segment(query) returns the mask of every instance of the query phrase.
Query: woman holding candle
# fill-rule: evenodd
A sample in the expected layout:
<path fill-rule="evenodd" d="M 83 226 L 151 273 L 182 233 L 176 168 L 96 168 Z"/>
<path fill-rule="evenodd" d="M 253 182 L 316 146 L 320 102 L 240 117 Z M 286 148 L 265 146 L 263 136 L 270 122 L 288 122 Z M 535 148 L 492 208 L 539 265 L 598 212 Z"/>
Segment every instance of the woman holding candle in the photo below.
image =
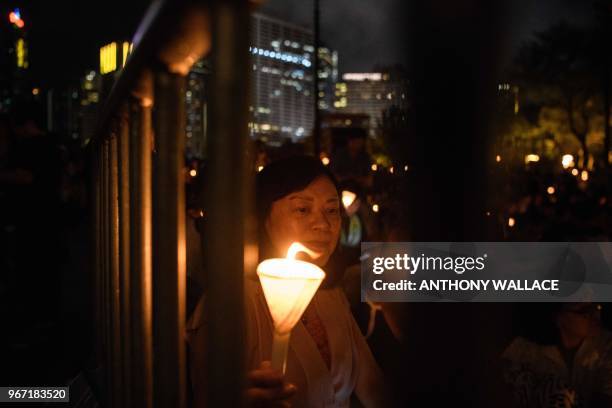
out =
<path fill-rule="evenodd" d="M 246 366 L 248 371 L 247 402 L 252 406 L 337 407 L 348 407 L 353 392 L 365 407 L 389 406 L 385 403 L 385 389 L 380 371 L 350 312 L 348 303 L 337 284 L 341 277 L 334 266 L 335 253 L 340 234 L 341 219 L 339 194 L 333 175 L 317 159 L 299 156 L 272 163 L 260 172 L 257 179 L 257 205 L 260 224 L 260 259 L 284 258 L 291 243 L 298 242 L 317 255 L 304 259 L 325 270 L 326 277 L 300 319 L 292 330 L 288 348 L 285 374 L 270 365 L 275 327 L 260 283 L 255 279 L 245 279 L 246 311 Z M 187 325 L 192 352 L 192 374 L 196 406 L 203 406 L 197 391 L 206 385 L 200 373 L 205 369 L 196 349 L 203 339 L 205 327 L 201 317 L 204 304 L 202 300 Z"/>

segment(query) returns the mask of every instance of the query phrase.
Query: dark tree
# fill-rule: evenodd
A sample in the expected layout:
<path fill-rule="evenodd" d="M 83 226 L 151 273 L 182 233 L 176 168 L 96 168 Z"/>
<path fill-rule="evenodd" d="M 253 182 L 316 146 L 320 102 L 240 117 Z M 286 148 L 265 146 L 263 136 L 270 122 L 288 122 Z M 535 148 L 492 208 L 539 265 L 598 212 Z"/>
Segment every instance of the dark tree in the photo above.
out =
<path fill-rule="evenodd" d="M 587 145 L 587 136 L 592 131 L 593 117 L 602 113 L 604 91 L 601 80 L 602 51 L 598 49 L 600 40 L 595 31 L 572 26 L 566 23 L 561 23 L 535 35 L 534 40 L 523 45 L 516 61 L 516 72 L 519 85 L 526 90 L 526 97 L 530 102 L 539 106 L 560 109 L 564 112 L 567 126 L 581 145 L 583 152 L 583 165 L 588 164 L 589 152 Z"/>

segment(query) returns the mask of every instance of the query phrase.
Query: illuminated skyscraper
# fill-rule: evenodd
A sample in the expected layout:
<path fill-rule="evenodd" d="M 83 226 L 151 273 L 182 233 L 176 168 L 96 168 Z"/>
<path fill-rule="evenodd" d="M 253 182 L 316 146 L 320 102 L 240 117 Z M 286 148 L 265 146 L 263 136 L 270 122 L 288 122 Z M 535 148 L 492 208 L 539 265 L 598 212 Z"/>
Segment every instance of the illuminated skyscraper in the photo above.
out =
<path fill-rule="evenodd" d="M 201 60 L 195 63 L 188 75 L 185 98 L 186 104 L 186 155 L 188 159 L 196 158 L 200 159 L 204 157 L 206 152 L 207 101 L 207 88 L 206 84 L 210 74 L 210 68 L 207 60 Z"/>
<path fill-rule="evenodd" d="M 368 115 L 370 119 L 370 136 L 376 137 L 380 126 L 383 111 L 394 105 L 402 108 L 408 104 L 407 81 L 402 72 L 388 72 L 346 73 L 342 75 L 342 82 L 336 83 L 334 106 L 339 113 L 364 114 Z"/>
<path fill-rule="evenodd" d="M 100 101 L 101 83 L 101 77 L 93 69 L 80 79 L 80 106 L 78 110 L 78 131 L 82 140 L 86 140 L 93 137 L 95 133 L 97 124 L 97 117 L 101 109 Z"/>
<path fill-rule="evenodd" d="M 250 50 L 252 57 L 252 100 L 250 108 L 252 115 L 250 126 L 252 136 L 272 144 L 279 144 L 288 138 L 294 141 L 299 141 L 311 134 L 314 121 L 314 102 L 312 68 L 314 61 L 313 31 L 309 29 L 258 13 L 253 13 L 251 20 L 251 45 Z M 320 95 L 319 108 L 323 110 L 332 109 L 334 83 L 337 78 L 337 53 L 326 48 L 319 48 L 320 64 L 319 72 L 320 84 L 319 89 Z"/>
<path fill-rule="evenodd" d="M 46 125 L 48 131 L 56 133 L 62 138 L 77 140 L 83 143 L 92 138 L 95 133 L 101 105 L 102 76 L 90 69 L 83 76 L 67 85 L 46 90 L 46 94 L 43 100 L 46 105 L 47 118 Z"/>

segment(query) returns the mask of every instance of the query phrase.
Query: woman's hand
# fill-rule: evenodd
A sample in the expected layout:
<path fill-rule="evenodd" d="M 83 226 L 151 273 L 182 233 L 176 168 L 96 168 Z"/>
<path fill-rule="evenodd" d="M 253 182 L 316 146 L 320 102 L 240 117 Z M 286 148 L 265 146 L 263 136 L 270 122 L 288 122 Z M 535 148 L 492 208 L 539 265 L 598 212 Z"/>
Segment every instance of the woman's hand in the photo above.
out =
<path fill-rule="evenodd" d="M 270 361 L 263 361 L 258 369 L 250 371 L 247 376 L 247 382 L 246 397 L 247 407 L 290 407 L 289 399 L 294 395 L 297 390 L 296 386 L 286 382 L 283 374 L 279 371 L 272 368 Z"/>

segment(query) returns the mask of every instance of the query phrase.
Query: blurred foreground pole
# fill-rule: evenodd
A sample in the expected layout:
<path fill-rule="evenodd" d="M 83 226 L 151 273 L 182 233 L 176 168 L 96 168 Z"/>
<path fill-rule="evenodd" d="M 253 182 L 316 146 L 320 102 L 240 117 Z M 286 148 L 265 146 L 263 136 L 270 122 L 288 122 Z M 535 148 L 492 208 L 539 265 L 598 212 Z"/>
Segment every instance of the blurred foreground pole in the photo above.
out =
<path fill-rule="evenodd" d="M 488 144 L 492 141 L 487 133 L 499 77 L 507 1 L 467 0 L 414 0 L 406 5 L 403 37 L 408 38 L 406 60 L 411 76 L 413 109 L 411 137 L 411 177 L 407 186 L 411 199 L 407 209 L 410 213 L 411 237 L 413 241 L 446 241 L 455 242 L 486 241 L 485 228 L 487 165 L 491 162 Z M 406 400 L 415 406 L 437 406 L 441 404 L 476 407 L 504 406 L 504 398 L 499 390 L 497 362 L 510 324 L 504 319 L 509 308 L 505 305 L 413 303 L 406 306 L 408 335 L 405 343 L 404 378 L 410 378 L 401 384 Z M 420 331 L 414 328 L 428 327 Z"/>
<path fill-rule="evenodd" d="M 131 313 L 130 304 L 130 216 L 129 161 L 129 138 L 130 134 L 128 103 L 122 107 L 118 120 L 119 124 L 118 138 L 119 148 L 118 156 L 119 186 L 118 196 L 119 210 L 119 262 L 121 322 L 121 356 L 123 401 L 124 406 L 128 407 L 132 406 L 131 399 L 131 328 L 130 317 Z"/>
<path fill-rule="evenodd" d="M 413 191 L 419 199 L 412 202 L 412 232 L 415 241 L 472 241 L 483 239 L 485 206 L 488 144 L 487 129 L 497 88 L 500 51 L 502 2 L 493 2 L 473 0 L 446 0 L 424 1 L 416 0 L 408 11 L 411 21 L 407 35 L 411 40 L 408 60 L 412 81 L 414 111 L 412 175 L 415 177 Z"/>
<path fill-rule="evenodd" d="M 140 407 L 153 408 L 153 340 L 152 317 L 152 175 L 152 89 L 152 75 L 142 75 L 141 84 L 142 91 L 129 101 L 130 128 L 129 135 L 130 212 L 129 216 L 130 224 L 130 289 L 131 357 L 130 399 Z"/>
<path fill-rule="evenodd" d="M 186 277 L 184 159 L 185 141 L 185 76 L 162 71 L 155 73 L 154 87 L 155 103 L 155 154 L 153 164 L 153 271 L 154 389 L 154 407 L 186 408 L 186 353 L 184 340 Z"/>
<path fill-rule="evenodd" d="M 314 113 L 313 138 L 314 144 L 314 151 L 315 157 L 318 157 L 321 152 L 321 114 L 319 108 L 319 58 L 320 36 L 320 0 L 314 0 L 314 46 L 313 77 Z"/>
<path fill-rule="evenodd" d="M 112 358 L 111 363 L 110 370 L 112 374 L 111 391 L 111 399 L 113 402 L 113 407 L 122 407 L 122 374 L 121 365 L 123 360 L 121 349 L 121 317 L 120 268 L 119 245 L 119 182 L 118 159 L 118 145 L 117 136 L 114 131 L 110 137 L 109 144 L 110 160 L 109 164 L 110 178 L 110 255 L 110 293 L 111 331 L 111 354 Z"/>
<path fill-rule="evenodd" d="M 213 24 L 212 74 L 208 155 L 210 160 L 205 207 L 209 216 L 204 234 L 204 247 L 205 269 L 208 273 L 209 285 L 207 289 L 207 347 L 208 368 L 207 407 L 242 407 L 243 367 L 243 279 L 244 271 L 253 268 L 254 260 L 247 256 L 250 252 L 245 231 L 250 225 L 247 215 L 247 204 L 251 202 L 251 161 L 247 154 L 247 136 L 249 80 L 248 32 L 249 22 L 248 2 L 244 0 L 220 1 L 213 1 L 211 20 Z"/>

